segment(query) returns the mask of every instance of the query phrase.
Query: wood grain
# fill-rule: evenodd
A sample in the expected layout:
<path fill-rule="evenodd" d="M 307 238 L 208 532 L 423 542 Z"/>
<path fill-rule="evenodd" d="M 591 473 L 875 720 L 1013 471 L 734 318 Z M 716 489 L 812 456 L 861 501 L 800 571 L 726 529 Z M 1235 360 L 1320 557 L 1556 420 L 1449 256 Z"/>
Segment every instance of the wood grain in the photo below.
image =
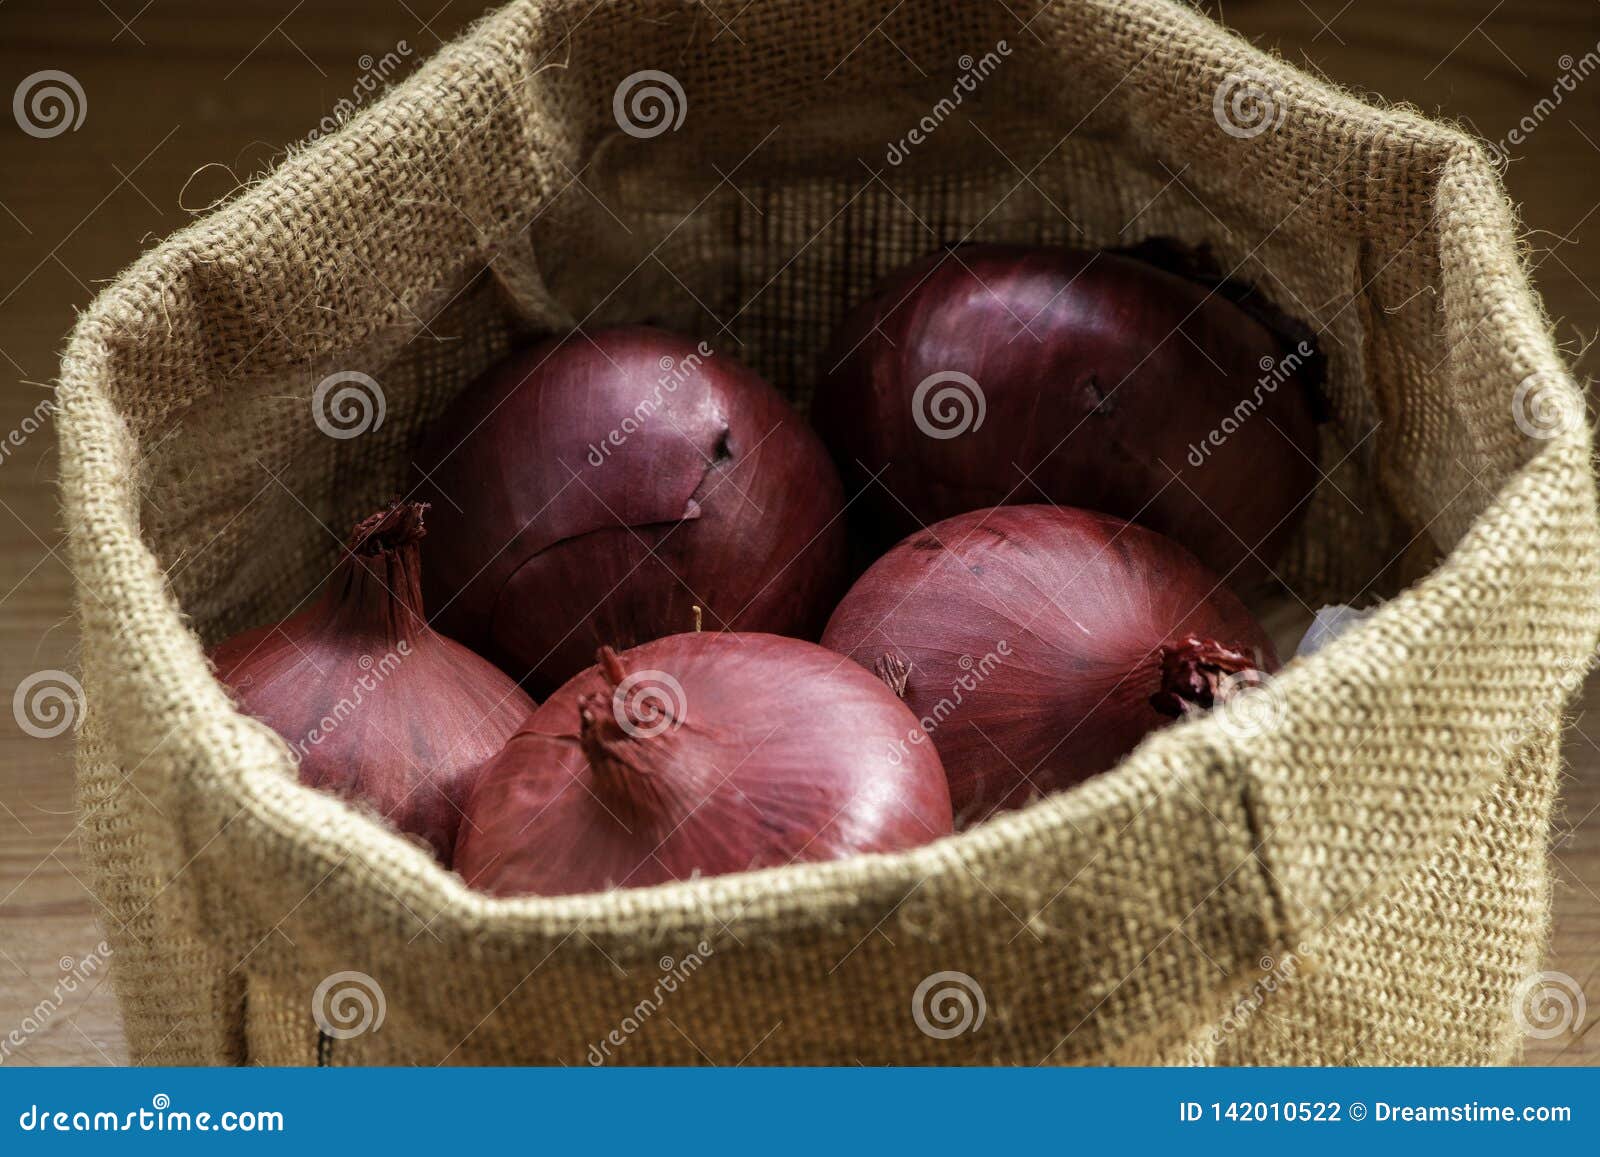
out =
<path fill-rule="evenodd" d="M 468 0 L 239 0 L 228 5 L 194 0 L 12 0 L 0 4 L 0 87 L 6 92 L 39 69 L 63 69 L 81 82 L 89 107 L 81 130 L 45 140 L 26 136 L 8 116 L 0 126 L 0 433 L 16 430 L 47 394 L 63 336 L 96 289 L 152 242 L 265 166 L 354 88 L 365 55 L 381 57 L 405 41 L 409 69 L 484 9 Z M 1497 140 L 1553 90 L 1564 53 L 1579 58 L 1596 48 L 1596 6 L 1579 0 L 1526 0 L 1506 9 L 1489 0 L 1321 0 L 1303 3 L 1230 0 L 1209 9 L 1243 35 L 1347 86 L 1456 118 Z M 106 1064 L 126 1059 L 114 1002 L 99 972 L 56 1002 L 60 983 L 97 952 L 96 900 L 84 881 L 76 844 L 68 736 L 35 739 L 0 712 L 0 1064 Z M 1569 94 L 1518 149 L 1505 177 L 1526 223 L 1538 286 L 1580 370 L 1595 364 L 1584 348 L 1600 326 L 1600 246 L 1581 239 L 1596 229 L 1593 179 L 1600 156 L 1599 75 Z M 0 459 L 0 704 L 35 672 L 74 666 L 69 584 L 55 499 L 52 436 L 47 423 Z M 1584 985 L 1594 1025 L 1600 1014 L 1600 691 L 1591 684 L 1568 744 L 1572 770 L 1553 853 L 1557 882 L 1551 966 Z M 1529 1042 L 1531 1064 L 1600 1063 L 1600 1033 Z M 4 1034 L 38 1021 L 17 1047 Z M 738 3 L 719 8 L 737 26 Z"/>

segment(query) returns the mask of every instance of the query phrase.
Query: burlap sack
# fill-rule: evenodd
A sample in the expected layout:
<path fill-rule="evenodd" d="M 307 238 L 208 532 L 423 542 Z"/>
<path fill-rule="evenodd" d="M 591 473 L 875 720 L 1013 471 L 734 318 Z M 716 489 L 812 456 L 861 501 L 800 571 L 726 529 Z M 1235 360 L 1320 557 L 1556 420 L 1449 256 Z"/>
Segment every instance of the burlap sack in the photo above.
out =
<path fill-rule="evenodd" d="M 1546 831 L 1558 774 L 1557 721 L 1597 639 L 1597 517 L 1583 409 L 1525 279 L 1505 198 L 1481 148 L 1451 128 L 1348 98 L 1163 0 L 1011 6 L 778 1 L 749 7 L 726 29 L 695 3 L 527 1 L 489 17 L 383 100 L 136 264 L 82 318 L 62 369 L 62 469 L 89 705 L 79 756 L 85 839 L 111 936 L 132 1058 L 145 1063 L 305 1063 L 338 1062 L 1216 1062 L 1480 1063 L 1512 1056 L 1519 1038 L 1516 1000 L 1540 965 L 1547 920 Z M 518 338 L 571 324 L 647 320 L 711 338 L 802 400 L 827 333 L 877 275 L 939 244 L 971 236 L 1104 245 L 1163 233 L 1201 242 L 1321 333 L 1332 362 L 1325 481 L 1283 579 L 1304 603 L 1395 596 L 1355 632 L 1277 678 L 1253 719 L 1188 722 L 1155 735 L 1117 770 L 1071 792 L 916 852 L 589 897 L 490 901 L 358 812 L 296 783 L 285 745 L 231 708 L 201 645 L 289 611 L 329 572 L 343 527 L 404 486 L 410 447 L 448 398 Z M 339 370 L 371 375 L 385 416 L 331 436 L 317 386 Z M 643 69 L 678 108 L 654 136 L 619 131 L 618 87 Z M 341 1002 L 346 984 L 369 993 L 370 1013 Z"/>

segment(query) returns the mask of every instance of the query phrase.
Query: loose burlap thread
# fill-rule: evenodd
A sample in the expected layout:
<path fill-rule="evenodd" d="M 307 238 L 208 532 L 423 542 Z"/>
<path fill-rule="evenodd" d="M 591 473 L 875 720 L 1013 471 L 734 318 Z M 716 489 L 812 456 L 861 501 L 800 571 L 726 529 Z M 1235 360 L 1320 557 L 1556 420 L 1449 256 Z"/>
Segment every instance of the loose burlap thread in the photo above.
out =
<path fill-rule="evenodd" d="M 1518 259 L 1512 215 L 1483 150 L 1451 127 L 1356 101 L 1242 43 L 1186 8 L 1157 0 L 896 8 L 851 0 L 753 5 L 721 36 L 700 5 L 660 0 L 589 4 L 517 2 L 481 22 L 382 100 L 138 262 L 87 311 L 72 337 L 61 379 L 62 486 L 82 634 L 87 709 L 78 756 L 84 844 L 105 913 L 132 1059 L 142 1063 L 316 1063 L 324 982 L 355 972 L 380 995 L 381 1022 L 321 1050 L 334 1063 L 583 1063 L 603 1041 L 616 1063 L 1487 1063 L 1515 1052 L 1519 985 L 1538 969 L 1548 922 L 1547 828 L 1559 770 L 1559 717 L 1597 640 L 1597 516 L 1584 421 L 1529 432 L 1517 409 L 1532 384 L 1549 414 L 1583 410 Z M 479 895 L 357 810 L 297 784 L 285 744 L 236 711 L 204 660 L 204 644 L 292 610 L 332 568 L 341 527 L 405 486 L 410 447 L 452 395 L 515 341 L 577 322 L 649 321 L 709 337 L 804 403 L 826 335 L 877 275 L 941 243 L 973 237 L 1107 246 L 1158 234 L 1208 243 L 1222 262 L 1321 331 L 1332 373 L 1321 485 L 1281 578 L 1305 602 L 1392 595 L 1372 619 L 1273 681 L 1267 715 L 1245 731 L 1205 718 L 1155 734 L 1113 773 L 920 851 L 593 896 L 498 901 Z M 367 373 L 382 387 L 386 420 L 356 438 L 330 438 L 312 419 L 314 387 L 341 369 Z M 643 69 L 670 72 L 688 103 L 682 127 L 647 139 L 619 132 L 612 96 Z M 952 90 L 948 78 L 1004 41 L 1002 63 L 897 164 L 884 151 Z M 1217 94 L 1244 76 L 1270 98 L 1260 131 L 1226 132 Z M 973 1012 L 953 1036 L 914 1001 L 962 985 Z M 694 956 L 694 974 L 662 995 L 657 982 Z"/>

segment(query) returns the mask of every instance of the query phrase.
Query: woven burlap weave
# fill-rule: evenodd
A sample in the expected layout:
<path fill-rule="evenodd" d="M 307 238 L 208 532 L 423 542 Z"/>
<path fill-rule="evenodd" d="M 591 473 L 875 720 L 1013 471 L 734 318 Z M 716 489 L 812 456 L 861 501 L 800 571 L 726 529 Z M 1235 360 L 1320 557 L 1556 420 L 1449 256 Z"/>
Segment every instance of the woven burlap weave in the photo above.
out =
<path fill-rule="evenodd" d="M 335 973 L 362 972 L 382 991 L 383 1023 L 322 1051 L 333 1063 L 581 1062 L 620 1025 L 619 1063 L 970 1062 L 1482 1063 L 1514 1054 L 1518 985 L 1539 969 L 1547 922 L 1546 832 L 1557 780 L 1559 716 L 1596 642 L 1599 535 L 1583 408 L 1525 280 L 1507 202 L 1483 151 L 1454 129 L 1352 100 L 1162 0 L 1015 5 L 776 1 L 748 7 L 725 33 L 698 3 L 520 1 L 486 19 L 386 97 L 154 251 L 102 295 L 75 330 L 61 375 L 62 484 L 82 633 L 87 711 L 79 757 L 85 844 L 108 925 L 132 1058 L 149 1063 L 315 1063 L 314 991 Z M 587 897 L 491 901 L 358 812 L 296 783 L 286 746 L 233 708 L 205 662 L 203 645 L 296 607 L 331 569 L 342 527 L 404 487 L 412 445 L 450 397 L 514 341 L 562 326 L 646 320 L 710 338 L 803 401 L 828 332 L 877 275 L 922 252 L 964 237 L 1108 245 L 1158 234 L 1196 240 L 1320 332 L 1332 364 L 1324 482 L 1281 578 L 1306 603 L 1391 596 L 1374 618 L 1275 680 L 1251 728 L 1203 718 L 1156 734 L 1113 774 L 918 852 Z M 385 421 L 356 438 L 331 438 L 313 421 L 312 391 L 339 370 L 370 374 L 385 397 Z M 650 138 L 621 133 L 612 100 L 623 79 L 648 68 L 669 73 L 683 91 L 683 125 Z M 983 1018 L 952 1037 L 912 1008 L 919 985 L 940 972 L 982 994 Z M 885 158 L 970 65 L 992 51 L 1001 64 L 897 164 Z M 1224 93 L 1246 77 L 1266 101 L 1264 120 L 1230 132 Z M 699 969 L 651 1007 L 640 1005 L 692 953 Z"/>

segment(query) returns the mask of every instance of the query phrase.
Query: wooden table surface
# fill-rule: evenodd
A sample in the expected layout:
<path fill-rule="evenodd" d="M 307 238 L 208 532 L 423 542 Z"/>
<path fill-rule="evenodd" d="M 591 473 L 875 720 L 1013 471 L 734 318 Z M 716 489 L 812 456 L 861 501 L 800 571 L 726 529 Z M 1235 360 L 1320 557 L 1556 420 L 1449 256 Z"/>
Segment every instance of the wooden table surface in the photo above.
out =
<path fill-rule="evenodd" d="M 62 340 L 75 315 L 102 284 L 152 242 L 268 163 L 352 90 L 367 54 L 378 58 L 406 42 L 408 69 L 484 9 L 469 0 L 252 0 L 0 0 L 0 96 L 43 69 L 66 71 L 82 85 L 87 105 L 81 129 L 46 140 L 25 135 L 10 116 L 0 119 L 0 430 L 15 431 L 49 393 Z M 1598 49 L 1600 5 L 1589 0 L 1280 0 L 1226 0 L 1207 9 L 1251 39 L 1348 87 L 1458 119 L 1491 140 L 1498 140 L 1554 88 L 1563 71 Z M 0 724 L 0 1064 L 104 1064 L 126 1060 L 115 1003 L 99 972 L 13 1046 L 5 1034 L 32 1021 L 58 982 L 97 950 L 96 904 L 77 851 L 68 740 L 30 737 L 5 716 Z M 1537 285 L 1579 372 L 1592 377 L 1600 318 L 1600 188 L 1600 75 L 1578 84 L 1518 147 L 1505 179 L 1523 214 Z M 73 668 L 75 644 L 54 479 L 52 434 L 46 427 L 0 460 L 0 703 L 35 671 Z M 1600 1013 L 1600 690 L 1592 681 L 1567 743 L 1571 769 L 1552 853 L 1556 887 L 1551 968 L 1573 976 L 1587 994 L 1591 1030 Z M 1530 1064 L 1600 1063 L 1600 1031 L 1529 1043 Z M 735 27 L 741 3 L 713 4 Z"/>

